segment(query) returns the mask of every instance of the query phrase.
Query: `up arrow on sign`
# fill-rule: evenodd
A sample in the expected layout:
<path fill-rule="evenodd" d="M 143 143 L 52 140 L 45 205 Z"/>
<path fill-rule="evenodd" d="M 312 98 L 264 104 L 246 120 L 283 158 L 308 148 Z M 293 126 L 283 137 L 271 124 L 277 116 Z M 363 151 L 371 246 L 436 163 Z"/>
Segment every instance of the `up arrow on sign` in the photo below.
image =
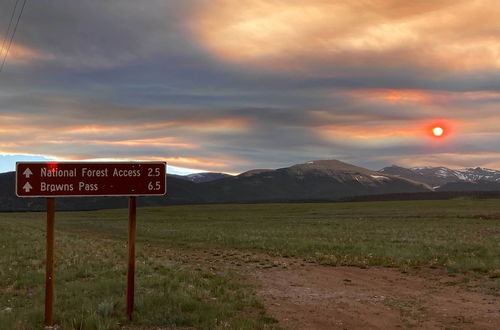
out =
<path fill-rule="evenodd" d="M 23 173 L 24 176 L 29 179 L 30 176 L 34 174 L 33 173 L 30 169 L 31 168 L 26 168 L 26 169 Z"/>
<path fill-rule="evenodd" d="M 26 192 L 30 192 L 30 191 L 33 187 L 31 186 L 29 182 L 27 182 L 23 187 L 23 188 Z"/>

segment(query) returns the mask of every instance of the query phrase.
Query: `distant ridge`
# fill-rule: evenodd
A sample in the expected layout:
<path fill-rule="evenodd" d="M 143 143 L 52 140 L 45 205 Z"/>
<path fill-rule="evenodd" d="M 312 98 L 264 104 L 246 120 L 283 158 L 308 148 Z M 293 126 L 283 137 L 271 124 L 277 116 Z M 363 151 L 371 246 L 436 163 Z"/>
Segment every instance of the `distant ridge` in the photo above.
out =
<path fill-rule="evenodd" d="M 472 168 L 467 168 L 455 170 L 444 167 L 420 167 L 406 168 L 395 165 L 383 168 L 379 172 L 422 182 L 432 186 L 437 191 L 485 191 L 500 190 L 500 171 L 480 167 Z"/>
<path fill-rule="evenodd" d="M 379 173 L 336 160 L 317 160 L 274 170 L 256 170 L 246 172 L 234 177 L 207 183 L 207 187 L 210 192 L 206 197 L 208 202 L 219 202 L 223 201 L 234 202 L 265 201 L 323 200 L 336 200 L 340 198 L 351 196 L 405 192 L 422 192 L 432 190 L 427 185 L 409 180 Z"/>
<path fill-rule="evenodd" d="M 138 199 L 139 206 L 152 206 L 209 203 L 242 203 L 275 202 L 368 200 L 427 199 L 444 198 L 463 195 L 464 191 L 500 190 L 500 172 L 495 170 L 476 168 L 460 170 L 452 170 L 442 167 L 422 167 L 409 169 L 398 166 L 387 167 L 377 172 L 336 160 L 316 160 L 277 169 L 258 169 L 248 171 L 236 176 L 219 173 L 203 173 L 187 176 L 167 175 L 167 196 L 157 197 L 142 197 Z M 15 172 L 0 174 L 0 211 L 39 211 L 45 209 L 45 200 L 40 198 L 28 199 L 17 198 L 14 193 Z M 123 208 L 127 206 L 127 199 L 116 197 L 99 197 L 95 198 L 57 198 L 57 210 L 85 210 L 115 208 Z M 490 194 L 473 193 L 474 196 L 494 196 Z M 434 193 L 433 188 L 444 193 Z"/>

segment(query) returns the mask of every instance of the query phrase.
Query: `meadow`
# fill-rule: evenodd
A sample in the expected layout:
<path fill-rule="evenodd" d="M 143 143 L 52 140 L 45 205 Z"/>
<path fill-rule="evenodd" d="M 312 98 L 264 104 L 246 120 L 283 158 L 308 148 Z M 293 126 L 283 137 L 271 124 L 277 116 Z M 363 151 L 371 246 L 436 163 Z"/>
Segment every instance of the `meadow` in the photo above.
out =
<path fill-rule="evenodd" d="M 256 294 L 254 284 L 245 271 L 245 264 L 253 264 L 255 269 L 280 266 L 275 260 L 290 259 L 305 267 L 309 264 L 321 264 L 333 266 L 378 267 L 395 267 L 404 272 L 416 268 L 441 268 L 449 272 L 489 278 L 491 294 L 500 294 L 500 200 L 457 200 L 437 201 L 219 205 L 200 205 L 139 208 L 137 214 L 136 308 L 133 323 L 124 318 L 127 239 L 127 210 L 110 210 L 86 212 L 57 212 L 56 217 L 56 285 L 55 320 L 61 329 L 126 329 L 173 328 L 236 329 L 277 328 L 276 320 L 269 316 Z M 0 213 L 0 329 L 43 329 L 45 253 L 45 213 Z"/>

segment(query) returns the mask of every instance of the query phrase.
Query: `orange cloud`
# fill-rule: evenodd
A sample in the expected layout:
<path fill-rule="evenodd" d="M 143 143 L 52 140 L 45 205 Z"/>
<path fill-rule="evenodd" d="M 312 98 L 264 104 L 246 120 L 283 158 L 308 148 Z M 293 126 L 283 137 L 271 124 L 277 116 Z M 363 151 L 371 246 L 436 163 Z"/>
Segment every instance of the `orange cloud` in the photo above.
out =
<path fill-rule="evenodd" d="M 8 53 L 6 61 L 17 65 L 25 65 L 33 62 L 38 60 L 51 58 L 51 56 L 42 53 L 32 48 L 26 47 L 28 46 L 13 43 L 10 48 Z M 1 53 L 2 59 L 5 54 L 6 49 Z"/>
<path fill-rule="evenodd" d="M 460 121 L 440 118 L 430 118 L 426 120 L 420 120 L 416 122 L 400 121 L 393 121 L 383 122 L 371 121 L 370 123 L 356 124 L 341 124 L 325 125 L 320 127 L 315 131 L 323 138 L 329 140 L 343 141 L 349 144 L 351 140 L 354 144 L 361 143 L 368 145 L 375 145 L 382 144 L 386 145 L 397 144 L 404 140 L 415 140 L 420 139 L 425 142 L 435 137 L 432 134 L 432 129 L 437 126 L 442 127 L 446 132 L 441 141 L 436 141 L 442 143 L 454 138 L 455 135 L 459 133 L 463 136 L 471 133 L 471 128 L 469 123 Z"/>
<path fill-rule="evenodd" d="M 188 128 L 192 131 L 199 132 L 243 132 L 249 130 L 252 126 L 250 120 L 246 118 L 234 118 L 212 119 L 202 119 L 191 118 L 187 119 L 175 119 L 170 121 L 166 121 L 154 123 L 150 123 L 143 125 L 143 129 L 152 130 L 150 129 L 179 128 Z"/>
<path fill-rule="evenodd" d="M 73 141 L 90 141 L 94 140 L 99 142 L 108 143 L 135 145 L 143 144 L 154 145 L 159 145 L 184 146 L 190 148 L 197 148 L 196 144 L 181 142 L 172 137 L 165 137 L 165 134 L 173 133 L 173 135 L 180 130 L 189 130 L 190 134 L 230 133 L 245 132 L 252 128 L 251 120 L 246 118 L 196 119 L 198 118 L 175 119 L 167 121 L 163 121 L 139 123 L 123 123 L 119 125 L 113 124 L 91 124 L 75 125 L 59 123 L 56 131 L 52 128 L 53 122 L 47 119 L 42 125 L 37 116 L 30 121 L 18 116 L 2 116 L 0 119 L 0 133 L 27 134 L 33 135 L 36 131 L 37 136 L 44 135 L 48 140 L 56 141 L 60 135 L 62 140 L 69 139 Z M 153 138 L 145 137 L 144 131 L 153 136 L 162 136 L 159 138 Z M 22 133 L 18 128 L 23 127 Z"/>
<path fill-rule="evenodd" d="M 500 9 L 496 0 L 446 0 L 438 1 L 354 0 L 350 1 L 298 0 L 251 0 L 240 2 L 228 0 L 212 0 L 194 14 L 192 25 L 194 34 L 209 50 L 218 56 L 231 61 L 279 66 L 284 61 L 307 67 L 307 59 L 329 59 L 338 65 L 355 64 L 368 61 L 390 65 L 414 64 L 426 67 L 438 67 L 453 70 L 469 70 L 491 68 L 500 68 L 500 36 L 497 32 Z"/>
<path fill-rule="evenodd" d="M 421 128 L 409 126 L 403 124 L 400 126 L 394 126 L 384 125 L 379 125 L 365 126 L 357 125 L 332 125 L 324 126 L 318 129 L 318 133 L 323 137 L 329 139 L 333 139 L 341 141 L 358 140 L 363 140 L 364 143 L 376 142 L 375 139 L 384 140 L 385 143 L 388 138 L 410 138 L 416 136 L 421 130 Z"/>
<path fill-rule="evenodd" d="M 233 164 L 225 162 L 208 159 L 205 159 L 189 157 L 168 157 L 165 158 L 167 162 L 181 166 L 184 166 L 198 168 L 226 168 Z"/>
<path fill-rule="evenodd" d="M 87 125 L 75 126 L 64 128 L 65 133 L 73 135 L 86 134 L 109 134 L 119 132 L 124 132 L 128 130 L 121 127 L 110 125 L 104 125 L 90 124 L 92 125 Z"/>
<path fill-rule="evenodd" d="M 442 99 L 442 95 L 437 95 L 438 93 L 421 90 L 409 89 L 384 89 L 359 89 L 346 91 L 343 93 L 353 98 L 360 98 L 372 101 L 381 101 L 395 104 L 399 103 L 414 104 L 429 104 L 438 99 Z"/>
<path fill-rule="evenodd" d="M 74 156 L 68 156 L 65 160 L 74 160 L 97 161 L 134 161 L 138 160 L 145 161 L 166 161 L 169 165 L 173 166 L 177 166 L 185 168 L 208 169 L 221 168 L 219 169 L 227 168 L 232 164 L 229 162 L 225 162 L 202 158 L 187 157 L 151 156 L 127 157 L 125 156 L 121 157 L 105 158 L 101 157 L 95 158 L 91 155 L 76 155 Z"/>
<path fill-rule="evenodd" d="M 250 126 L 247 120 L 235 118 L 201 120 L 190 119 L 165 122 L 136 124 L 115 125 L 107 124 L 91 124 L 62 126 L 54 130 L 50 121 L 46 121 L 41 125 L 36 122 L 28 121 L 17 115 L 0 115 L 0 153 L 16 153 L 44 155 L 49 158 L 64 160 L 160 160 L 169 162 L 169 165 L 192 169 L 230 171 L 233 167 L 242 165 L 242 160 L 223 153 L 216 153 L 209 156 L 192 156 L 199 154 L 207 154 L 203 149 L 204 142 L 210 141 L 209 133 L 217 132 L 232 132 L 246 129 Z M 182 139 L 174 136 L 180 132 L 184 132 Z M 173 136 L 164 136 L 170 132 Z M 147 150 L 142 154 L 141 149 Z M 152 155 L 150 150 L 155 150 Z"/>
<path fill-rule="evenodd" d="M 132 146 L 141 146 L 148 147 L 146 146 L 167 147 L 173 147 L 189 149 L 195 149 L 201 146 L 191 143 L 179 142 L 176 138 L 168 137 L 163 138 L 159 138 L 137 139 L 125 139 L 117 141 L 97 140 L 89 140 L 85 142 L 101 145 L 105 145 Z"/>
<path fill-rule="evenodd" d="M 448 103 L 453 101 L 459 103 L 466 101 L 477 101 L 486 105 L 489 102 L 498 102 L 500 99 L 500 92 L 494 91 L 451 92 L 447 91 L 440 91 L 413 89 L 398 89 L 376 88 L 370 88 L 366 89 L 362 88 L 361 89 L 343 90 L 336 91 L 334 95 L 345 95 L 353 99 L 371 103 L 378 102 L 392 104 L 403 104 L 424 105 L 429 106 Z"/>

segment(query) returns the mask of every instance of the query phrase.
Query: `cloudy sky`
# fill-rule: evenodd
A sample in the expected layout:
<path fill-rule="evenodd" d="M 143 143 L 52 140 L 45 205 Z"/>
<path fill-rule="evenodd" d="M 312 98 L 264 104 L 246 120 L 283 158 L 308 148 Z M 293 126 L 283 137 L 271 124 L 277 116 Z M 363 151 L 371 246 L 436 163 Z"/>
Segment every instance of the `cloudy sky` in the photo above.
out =
<path fill-rule="evenodd" d="M 314 159 L 336 159 L 373 169 L 392 164 L 407 166 L 442 165 L 454 168 L 480 166 L 500 169 L 500 7 L 497 0 L 245 0 L 94 0 L 78 1 L 56 0 L 29 0 L 26 5 L 3 70 L 0 74 L 0 171 L 12 169 L 12 161 L 31 159 L 91 160 L 165 160 L 171 165 L 182 168 L 236 173 L 253 168 L 278 168 Z M 3 41 L 16 0 L 0 0 L 0 43 Z M 442 138 L 431 137 L 431 128 L 438 124 L 446 130 Z"/>

